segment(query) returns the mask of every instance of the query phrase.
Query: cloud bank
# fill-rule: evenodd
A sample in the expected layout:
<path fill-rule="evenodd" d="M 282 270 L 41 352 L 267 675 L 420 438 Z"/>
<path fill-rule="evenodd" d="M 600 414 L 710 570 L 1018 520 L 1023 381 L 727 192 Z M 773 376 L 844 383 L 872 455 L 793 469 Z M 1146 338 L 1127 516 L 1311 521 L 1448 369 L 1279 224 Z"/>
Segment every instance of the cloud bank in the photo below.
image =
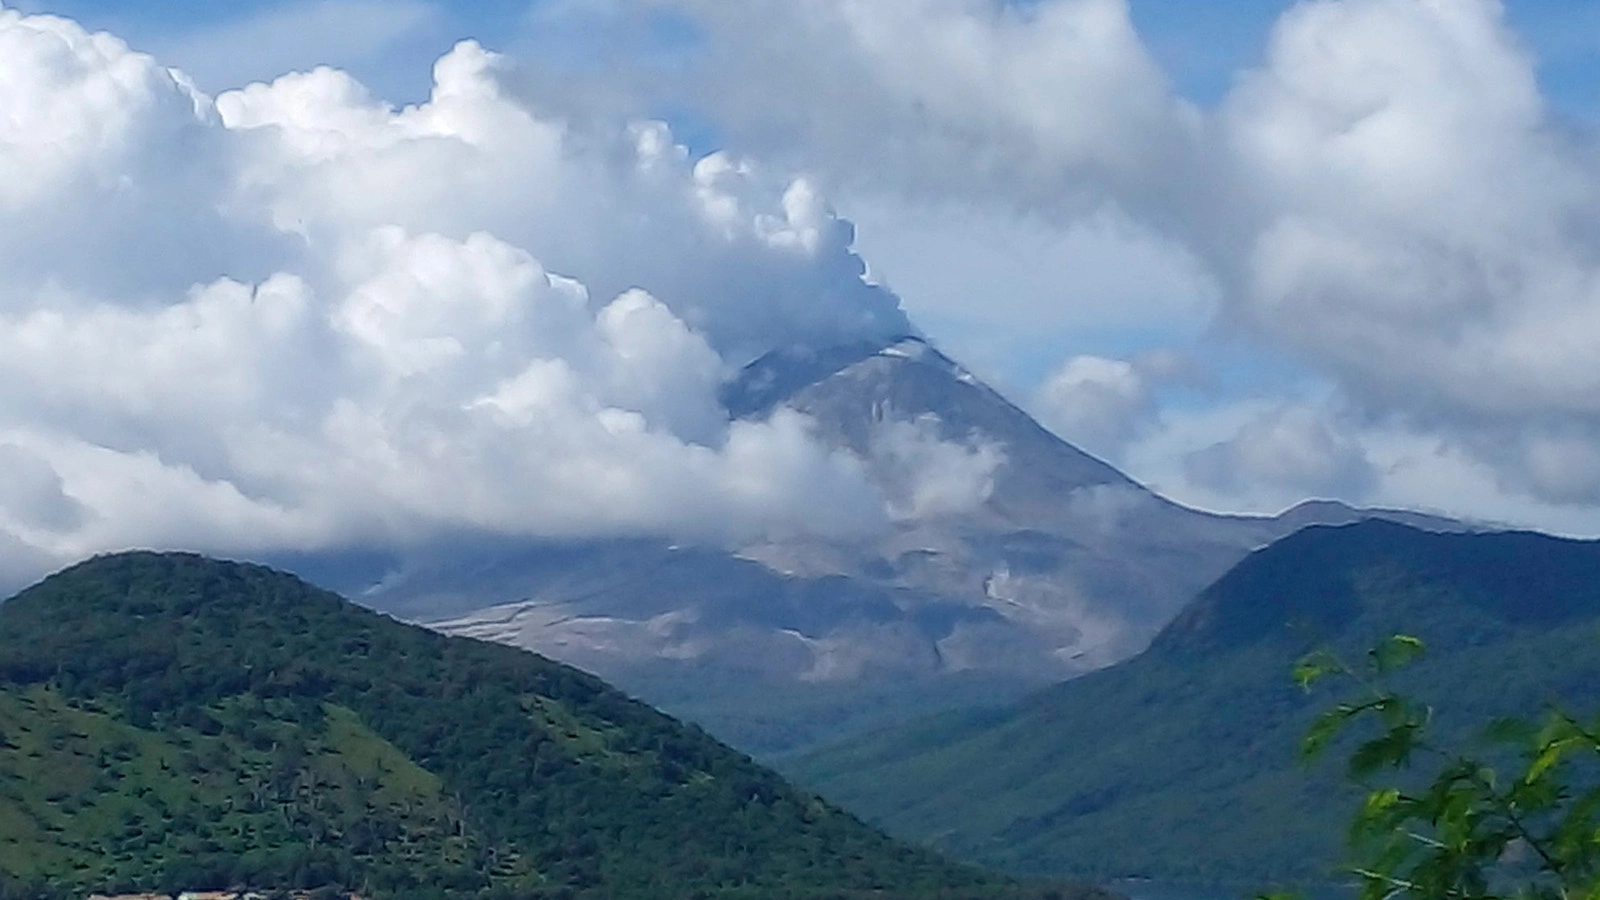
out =
<path fill-rule="evenodd" d="M 693 26 L 691 45 L 551 76 L 465 42 L 438 61 L 428 101 L 395 109 L 341 70 L 319 68 L 211 96 L 159 61 L 67 20 L 0 9 L 0 425 L 0 578 L 100 549 L 154 543 L 230 552 L 413 541 L 460 530 L 551 537 L 652 533 L 723 542 L 800 531 L 839 536 L 982 502 L 1004 448 L 935 442 L 918 423 L 890 423 L 869 460 L 825 448 L 798 415 L 729 424 L 715 389 L 736 366 L 771 348 L 911 332 L 896 295 L 872 282 L 850 226 L 824 197 L 843 191 L 900 234 L 879 242 L 916 292 L 953 285 L 946 321 L 983 332 L 961 304 L 1006 320 L 983 339 L 1002 357 L 1008 329 L 1134 334 L 1039 368 L 1033 408 L 1065 434 L 1189 501 L 1253 509 L 1322 492 L 1538 522 L 1600 509 L 1600 137 L 1548 109 L 1531 58 L 1493 0 L 1313 0 L 1282 16 L 1262 57 L 1213 109 L 1179 97 L 1133 27 L 1124 0 L 572 1 L 545 11 L 601 25 L 646 10 Z M 998 273 L 1017 243 L 1137 266 L 1140 285 L 1091 310 L 1029 316 L 1043 302 L 1091 304 L 1103 272 Z M 1177 375 L 1165 364 L 1218 337 L 1295 362 L 1283 385 L 1270 369 L 1230 396 L 1217 373 Z M 738 152 L 695 157 L 666 126 L 629 114 L 658 103 L 686 104 Z M 1165 403 L 1174 378 L 1201 385 L 1202 412 Z M 1170 347 L 1141 337 L 1141 322 L 1176 322 Z M 377 5 L 334 4 L 359 20 Z"/>
<path fill-rule="evenodd" d="M 1214 333 L 1241 336 L 1335 389 L 1341 435 L 1323 434 L 1293 416 L 1257 421 L 1228 440 L 1272 439 L 1281 451 L 1230 455 L 1238 482 L 1304 473 L 1303 491 L 1364 484 L 1381 493 L 1386 481 L 1346 477 L 1356 470 L 1318 457 L 1351 457 L 1347 441 L 1394 445 L 1383 435 L 1432 435 L 1452 456 L 1473 460 L 1497 490 L 1548 505 L 1595 508 L 1600 500 L 1600 139 L 1592 127 L 1562 119 L 1541 96 L 1536 61 L 1508 26 L 1498 0 L 1310 0 L 1293 5 L 1277 22 L 1260 63 L 1238 72 L 1232 89 L 1215 108 L 1202 108 L 1178 96 L 1133 29 L 1126 0 L 1049 0 L 1025 5 L 972 0 L 820 0 L 727 4 L 706 0 L 660 0 L 696 23 L 707 48 L 686 80 L 739 140 L 782 159 L 800 155 L 837 184 L 1058 222 L 1064 228 L 1111 209 L 1168 238 L 1199 260 L 1218 287 Z M 1046 391 L 1078 384 L 1078 398 L 1055 397 L 1067 421 L 1111 436 L 1148 414 L 1130 370 L 1092 372 L 1071 362 Z M 1189 468 L 1220 484 L 1220 453 Z M 1298 468 L 1281 456 L 1299 442 L 1316 449 Z"/>
<path fill-rule="evenodd" d="M 794 532 L 846 535 L 883 527 L 907 511 L 873 482 L 869 461 L 819 444 L 805 418 L 784 410 L 763 421 L 730 423 L 715 397 L 728 372 L 758 353 L 794 342 L 825 344 L 910 331 L 895 296 L 864 281 L 851 230 L 813 186 L 722 153 L 693 160 L 661 123 L 583 129 L 537 111 L 504 87 L 516 74 L 507 60 L 466 41 L 437 62 L 429 101 L 394 110 L 339 70 L 318 69 L 210 97 L 152 58 L 61 18 L 0 13 L 0 384 L 0 577 L 103 549 L 154 544 L 233 552 L 418 541 L 443 533 L 480 531 L 551 538 L 651 533 L 722 542 Z M 926 459 L 972 483 L 965 447 L 947 453 L 909 430 L 893 443 L 898 461 Z M 954 500 L 937 492 L 914 501 L 943 511 Z"/>

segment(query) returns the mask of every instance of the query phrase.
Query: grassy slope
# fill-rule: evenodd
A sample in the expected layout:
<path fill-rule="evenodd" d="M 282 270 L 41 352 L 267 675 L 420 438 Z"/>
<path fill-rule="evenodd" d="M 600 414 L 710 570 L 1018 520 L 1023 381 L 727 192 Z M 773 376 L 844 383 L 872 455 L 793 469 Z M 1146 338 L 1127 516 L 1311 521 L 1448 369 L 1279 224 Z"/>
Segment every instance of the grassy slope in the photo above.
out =
<path fill-rule="evenodd" d="M 1462 724 L 1513 711 L 1532 712 L 1550 698 L 1588 707 L 1600 699 L 1600 545 L 1518 535 L 1428 535 L 1398 526 L 1374 523 L 1337 529 L 1310 529 L 1250 558 L 1202 596 L 1145 654 L 1120 666 L 1053 688 L 1003 713 L 931 721 L 861 739 L 810 757 L 793 767 L 798 778 L 898 834 L 930 842 L 956 855 L 1017 871 L 1203 879 L 1316 878 L 1339 860 L 1342 827 L 1354 795 L 1332 763 L 1305 771 L 1294 752 L 1310 715 L 1330 702 L 1329 696 L 1305 697 L 1288 683 L 1288 667 L 1305 650 L 1326 642 L 1352 653 L 1399 629 L 1429 640 L 1430 655 L 1406 676 L 1406 687 L 1441 706 L 1442 725 L 1465 738 Z"/>
<path fill-rule="evenodd" d="M 156 886 L 178 888 L 207 875 L 184 866 L 186 861 L 217 854 L 258 858 L 315 833 L 323 843 L 365 848 L 386 831 L 383 850 L 372 855 L 388 864 L 464 862 L 472 845 L 453 833 L 460 809 L 442 794 L 440 782 L 370 730 L 348 709 L 328 707 L 320 733 L 313 735 L 296 723 L 238 703 L 216 708 L 220 720 L 239 716 L 241 726 L 207 733 L 183 726 L 159 732 L 134 728 L 95 703 L 69 702 L 59 691 L 39 687 L 0 695 L 0 732 L 7 740 L 0 754 L 0 871 L 24 879 L 72 873 L 70 877 L 105 886 Z"/>
<path fill-rule="evenodd" d="M 278 572 L 185 555 L 139 553 L 96 559 L 52 577 L 0 607 L 0 869 L 16 878 L 42 877 L 58 886 L 119 888 L 337 885 L 389 896 L 727 897 L 1007 897 L 1032 892 L 895 843 L 705 736 L 623 696 L 588 675 L 511 648 L 445 637 L 372 614 Z"/>

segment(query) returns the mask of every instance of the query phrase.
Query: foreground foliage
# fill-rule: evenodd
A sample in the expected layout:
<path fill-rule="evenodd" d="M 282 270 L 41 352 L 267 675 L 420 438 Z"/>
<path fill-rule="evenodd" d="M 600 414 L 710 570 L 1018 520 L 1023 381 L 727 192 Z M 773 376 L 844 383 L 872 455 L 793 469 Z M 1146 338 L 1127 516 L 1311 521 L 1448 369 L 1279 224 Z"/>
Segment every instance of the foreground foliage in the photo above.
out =
<path fill-rule="evenodd" d="M 57 890 L 337 888 L 380 897 L 1006 898 L 1076 891 L 1073 887 L 1026 888 L 897 844 L 704 735 L 623 696 L 589 675 L 512 648 L 440 636 L 363 610 L 279 572 L 188 555 L 137 553 L 99 558 L 52 577 L 0 606 L 0 867 L 18 896 Z"/>
<path fill-rule="evenodd" d="M 1558 707 L 1548 708 L 1541 723 L 1510 717 L 1485 724 L 1479 747 L 1457 747 L 1436 739 L 1434 710 L 1394 689 L 1391 674 L 1423 653 L 1422 641 L 1402 634 L 1377 645 L 1362 666 L 1350 666 L 1329 652 L 1312 655 L 1296 667 L 1296 678 L 1304 688 L 1333 675 L 1356 685 L 1357 695 L 1317 717 L 1301 744 L 1305 756 L 1318 756 L 1339 733 L 1366 730 L 1349 758 L 1348 773 L 1367 790 L 1351 826 L 1352 872 L 1360 881 L 1362 900 L 1487 900 L 1506 897 L 1572 900 L 1600 898 L 1600 719 L 1586 722 Z"/>

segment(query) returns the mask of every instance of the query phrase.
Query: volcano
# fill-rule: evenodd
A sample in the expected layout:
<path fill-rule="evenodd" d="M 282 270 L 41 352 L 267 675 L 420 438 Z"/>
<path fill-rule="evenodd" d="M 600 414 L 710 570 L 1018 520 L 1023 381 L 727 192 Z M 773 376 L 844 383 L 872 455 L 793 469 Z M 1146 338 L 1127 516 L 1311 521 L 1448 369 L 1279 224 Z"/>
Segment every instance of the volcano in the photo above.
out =
<path fill-rule="evenodd" d="M 1252 551 L 1307 525 L 1392 517 L 1423 528 L 1455 530 L 1459 523 L 1412 513 L 1362 510 L 1320 500 L 1272 517 L 1217 515 L 1173 503 L 1048 431 L 968 370 L 919 337 L 775 352 L 753 361 L 726 385 L 722 398 L 731 419 L 759 419 L 784 406 L 808 416 L 821 440 L 862 457 L 894 498 L 894 467 L 884 452 L 884 435 L 906 429 L 948 445 L 982 450 L 994 462 L 978 502 L 906 516 L 872 539 L 779 538 L 737 547 L 691 546 L 645 539 L 548 543 L 466 537 L 394 558 L 285 561 L 305 574 L 383 611 L 455 634 L 513 644 L 592 671 L 758 755 L 783 755 L 844 732 L 947 707 L 1004 702 L 1031 690 L 1135 655 L 1197 593 Z"/>

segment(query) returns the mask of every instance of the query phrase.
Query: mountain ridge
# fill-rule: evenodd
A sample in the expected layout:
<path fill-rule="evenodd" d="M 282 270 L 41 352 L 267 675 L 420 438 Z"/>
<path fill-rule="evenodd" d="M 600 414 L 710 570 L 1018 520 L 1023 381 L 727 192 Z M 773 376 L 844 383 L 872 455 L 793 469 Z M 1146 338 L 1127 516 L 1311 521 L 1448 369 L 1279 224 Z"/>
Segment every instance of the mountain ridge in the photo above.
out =
<path fill-rule="evenodd" d="M 1340 861 L 1343 827 L 1359 796 L 1331 762 L 1306 770 L 1297 759 L 1298 740 L 1314 714 L 1334 702 L 1330 695 L 1307 696 L 1293 685 L 1288 672 L 1299 655 L 1325 645 L 1352 659 L 1395 631 L 1419 635 L 1429 650 L 1399 681 L 1401 689 L 1438 706 L 1441 734 L 1452 742 L 1473 740 L 1471 726 L 1503 715 L 1533 712 L 1554 697 L 1585 710 L 1600 699 L 1600 544 L 1527 533 L 1433 534 L 1396 523 L 1371 520 L 1350 525 L 1309 527 L 1250 555 L 1195 599 L 1138 657 L 1041 691 L 1003 709 L 931 718 L 857 738 L 793 761 L 785 770 L 891 832 L 1008 871 L 1197 881 L 1327 879 Z"/>

